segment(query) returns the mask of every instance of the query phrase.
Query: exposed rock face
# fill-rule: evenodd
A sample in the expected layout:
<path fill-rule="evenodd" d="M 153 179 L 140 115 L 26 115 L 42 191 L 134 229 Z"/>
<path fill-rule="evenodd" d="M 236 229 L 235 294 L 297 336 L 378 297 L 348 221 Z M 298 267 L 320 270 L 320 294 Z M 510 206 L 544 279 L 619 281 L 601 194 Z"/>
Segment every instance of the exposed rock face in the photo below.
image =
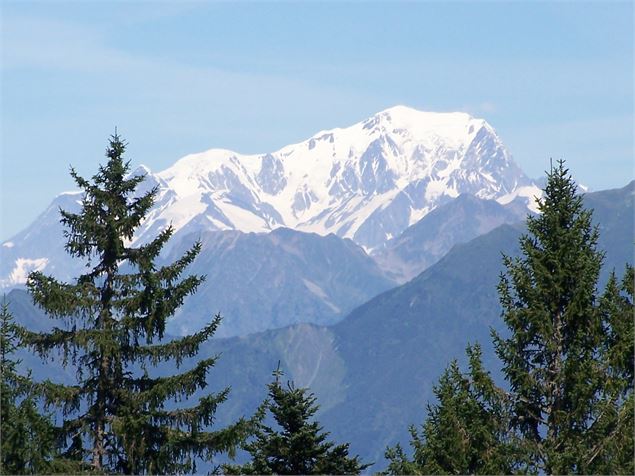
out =
<path fill-rule="evenodd" d="M 432 113 L 396 106 L 349 127 L 320 132 L 305 141 L 263 155 L 242 155 L 232 151 L 217 149 L 186 156 L 164 171 L 154 174 L 143 166 L 132 173 L 147 175 L 140 191 L 158 187 L 157 201 L 133 239 L 135 246 L 147 242 L 168 226 L 174 226 L 175 235 L 165 248 L 163 257 L 174 256 L 173 248 L 184 249 L 186 244 L 213 232 L 260 233 L 256 236 L 237 238 L 245 255 L 234 256 L 235 264 L 226 263 L 228 276 L 247 262 L 264 266 L 267 256 L 257 256 L 258 250 L 280 258 L 278 268 L 288 258 L 284 246 L 272 243 L 297 240 L 304 246 L 319 242 L 335 248 L 314 259 L 324 259 L 331 252 L 333 283 L 330 293 L 311 271 L 319 270 L 326 261 L 317 262 L 307 258 L 303 266 L 287 263 L 296 273 L 286 270 L 273 271 L 277 263 L 270 261 L 271 280 L 262 282 L 263 288 L 251 290 L 253 296 L 269 297 L 286 291 L 287 297 L 297 283 L 304 290 L 297 295 L 304 315 L 292 320 L 290 308 L 281 313 L 272 307 L 259 325 L 236 322 L 235 330 L 225 327 L 228 334 L 252 331 L 302 320 L 319 323 L 331 322 L 351 308 L 395 283 L 369 262 L 363 263 L 361 249 L 379 255 L 389 242 L 438 207 L 464 194 L 505 204 L 514 201 L 526 208 L 534 203 L 526 199 L 540 191 L 517 166 L 491 126 L 464 113 Z M 29 272 L 38 269 L 64 280 L 79 276 L 86 264 L 65 254 L 63 229 L 59 223 L 59 209 L 79 211 L 82 194 L 69 192 L 58 196 L 36 221 L 25 230 L 0 246 L 0 288 L 7 289 L 23 285 Z M 221 259 L 208 239 L 200 258 L 213 269 L 213 261 Z M 308 235 L 303 239 L 286 231 L 268 238 L 262 234 L 286 227 Z M 242 312 L 234 301 L 237 320 L 252 306 L 246 304 L 250 298 L 244 293 L 238 301 L 246 303 Z M 222 302 L 223 294 L 206 293 L 207 285 L 202 290 L 212 302 Z M 338 286 L 353 298 L 333 297 Z M 411 276 L 414 268 L 394 275 L 401 279 Z M 288 287 L 273 288 L 284 275 Z M 368 279 L 352 279 L 353 273 L 366 273 Z M 349 266 L 342 274 L 336 271 L 344 262 Z M 337 281 L 347 275 L 348 282 Z M 227 307 L 217 309 L 227 314 Z M 381 255 L 388 259 L 398 255 Z M 353 240 L 344 244 L 341 239 Z"/>

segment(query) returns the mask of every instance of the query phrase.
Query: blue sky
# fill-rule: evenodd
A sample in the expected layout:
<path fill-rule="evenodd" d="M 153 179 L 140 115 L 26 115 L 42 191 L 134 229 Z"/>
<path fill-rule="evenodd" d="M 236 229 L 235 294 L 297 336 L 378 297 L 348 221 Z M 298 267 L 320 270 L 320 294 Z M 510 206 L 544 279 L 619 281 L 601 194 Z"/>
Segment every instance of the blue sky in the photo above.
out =
<path fill-rule="evenodd" d="M 129 158 L 158 172 L 185 154 L 219 146 L 245 153 L 267 152 L 306 138 L 319 130 L 348 125 L 398 103 L 433 111 L 466 111 L 490 121 L 523 169 L 531 176 L 541 176 L 551 158 L 565 158 L 579 181 L 595 189 L 623 186 L 633 178 L 633 3 L 525 2 L 348 2 L 217 3 L 213 2 L 56 2 L 2 1 L 1 6 L 1 202 L 0 239 L 6 239 L 30 223 L 48 204 L 56 193 L 74 188 L 67 171 L 70 164 L 87 177 L 93 174 L 102 159 L 107 139 L 116 126 L 129 142 Z"/>

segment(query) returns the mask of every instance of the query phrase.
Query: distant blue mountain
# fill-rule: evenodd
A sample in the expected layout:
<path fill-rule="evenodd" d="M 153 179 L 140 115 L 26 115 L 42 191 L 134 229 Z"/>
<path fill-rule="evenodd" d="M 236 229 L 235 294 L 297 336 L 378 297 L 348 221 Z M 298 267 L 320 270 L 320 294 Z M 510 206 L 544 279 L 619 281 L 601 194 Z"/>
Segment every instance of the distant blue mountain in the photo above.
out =
<path fill-rule="evenodd" d="M 478 236 L 482 235 L 503 224 L 511 224 L 523 221 L 530 212 L 523 201 L 518 199 L 503 205 L 494 200 L 485 200 L 469 194 L 461 194 L 456 198 L 440 206 L 409 227 L 400 235 L 386 242 L 384 246 L 373 252 L 372 256 L 383 269 L 402 283 L 411 279 L 442 258 L 454 245 L 466 242 Z"/>
<path fill-rule="evenodd" d="M 396 285 L 359 246 L 349 239 L 343 239 L 332 234 L 325 236 L 283 228 L 279 228 L 269 233 L 245 233 L 238 231 L 218 231 L 177 236 L 166 257 L 167 261 L 178 259 L 198 238 L 202 243 L 202 251 L 187 271 L 207 276 L 198 293 L 188 299 L 168 328 L 175 334 L 187 333 L 203 327 L 213 313 L 222 312 L 225 318 L 219 329 L 217 336 L 243 335 L 303 322 L 327 325 L 339 321 L 354 308 L 380 293 Z"/>
<path fill-rule="evenodd" d="M 385 446 L 408 440 L 407 425 L 421 423 L 425 415 L 425 405 L 432 397 L 432 386 L 452 358 L 463 359 L 466 343 L 481 342 L 488 368 L 497 369 L 490 342 L 490 327 L 504 331 L 496 289 L 501 266 L 501 252 L 511 255 L 518 255 L 518 239 L 525 229 L 522 224 L 503 225 L 466 243 L 456 245 L 435 264 L 404 285 L 388 290 L 355 309 L 344 319 L 330 327 L 302 324 L 241 337 L 213 340 L 202 347 L 200 356 L 222 353 L 217 365 L 211 372 L 209 390 L 217 390 L 231 384 L 232 392 L 228 401 L 219 408 L 217 423 L 221 425 L 241 415 L 250 414 L 264 398 L 271 373 L 279 360 L 287 376 L 299 386 L 308 386 L 316 393 L 321 409 L 317 417 L 336 441 L 350 441 L 352 454 L 359 453 L 364 460 L 377 462 L 374 470 L 384 469 L 383 454 Z M 594 210 L 594 221 L 600 225 L 600 249 L 606 250 L 602 281 L 614 267 L 620 275 L 626 262 L 633 263 L 635 181 L 623 188 L 587 194 L 584 203 Z M 45 320 L 40 321 L 22 291 L 11 291 L 9 298 L 17 319 L 32 327 L 49 325 Z M 56 373 L 52 365 L 45 372 Z M 169 366 L 159 370 L 169 374 Z M 43 376 L 41 367 L 35 375 Z"/>

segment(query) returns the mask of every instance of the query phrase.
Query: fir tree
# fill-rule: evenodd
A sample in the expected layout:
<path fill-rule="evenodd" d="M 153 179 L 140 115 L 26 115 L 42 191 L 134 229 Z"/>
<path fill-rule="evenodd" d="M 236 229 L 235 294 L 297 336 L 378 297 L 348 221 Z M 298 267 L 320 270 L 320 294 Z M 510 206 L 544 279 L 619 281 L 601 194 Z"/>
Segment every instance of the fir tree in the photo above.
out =
<path fill-rule="evenodd" d="M 635 278 L 633 266 L 628 265 L 623 280 L 619 283 L 614 273 L 611 274 L 600 304 L 603 332 L 605 336 L 600 349 L 598 364 L 604 377 L 596 408 L 586 435 L 585 451 L 580 470 L 590 474 L 635 474 L 635 442 L 633 429 L 635 425 L 635 400 L 633 392 L 635 359 L 635 314 L 633 290 Z"/>
<path fill-rule="evenodd" d="M 509 417 L 505 392 L 496 386 L 488 373 L 483 369 L 480 346 L 476 345 L 467 349 L 469 360 L 469 372 L 463 375 L 456 361 L 452 362 L 433 389 L 438 403 L 428 406 L 428 417 L 419 432 L 414 426 L 410 428 L 413 458 L 409 459 L 400 445 L 388 449 L 385 456 L 389 461 L 388 474 L 509 474 L 513 469 L 512 447 L 507 430 Z"/>
<path fill-rule="evenodd" d="M 60 354 L 64 364 L 77 364 L 77 386 L 65 386 L 47 382 L 43 385 L 49 402 L 62 408 L 66 419 L 61 430 L 69 447 L 67 451 L 79 460 L 89 462 L 96 471 L 131 474 L 188 472 L 195 471 L 195 457 L 211 458 L 216 453 L 231 450 L 245 434 L 248 426 L 244 419 L 224 430 L 204 431 L 212 422 L 217 406 L 227 398 L 228 390 L 202 397 L 196 406 L 171 410 L 165 406 L 170 401 L 182 401 L 206 385 L 206 376 L 216 357 L 203 359 L 190 370 L 168 377 L 151 377 L 150 372 L 159 362 L 173 362 L 179 369 L 184 360 L 195 356 L 200 345 L 214 333 L 221 319 L 218 315 L 198 333 L 168 342 L 163 341 L 166 320 L 174 314 L 186 297 L 194 292 L 204 278 L 197 276 L 180 277 L 201 250 L 199 242 L 172 264 L 161 266 L 155 264 L 161 250 L 173 233 L 172 227 L 166 228 L 151 241 L 138 247 L 128 246 L 136 230 L 154 203 L 157 189 L 141 194 L 134 194 L 144 176 L 128 176 L 130 163 L 123 160 L 125 144 L 117 134 L 111 137 L 107 151 L 107 162 L 90 181 L 82 178 L 71 168 L 71 175 L 84 193 L 80 212 L 76 214 L 61 210 L 62 222 L 66 227 L 66 250 L 74 257 L 88 260 L 88 271 L 71 283 L 61 282 L 40 272 L 31 273 L 27 284 L 35 302 L 50 315 L 61 320 L 63 325 L 45 333 L 23 332 L 25 343 L 44 358 Z M 130 272 L 122 273 L 123 265 Z"/>
<path fill-rule="evenodd" d="M 275 380 L 268 385 L 269 398 L 260 409 L 260 423 L 257 427 L 253 440 L 244 445 L 244 449 L 251 454 L 252 461 L 242 466 L 225 465 L 224 469 L 227 474 L 283 474 L 287 475 L 314 474 L 357 474 L 370 465 L 362 464 L 358 457 L 349 458 L 349 444 L 336 445 L 326 440 L 328 435 L 316 421 L 312 421 L 317 410 L 316 399 L 313 394 L 307 394 L 307 389 L 297 388 L 291 383 L 287 383 L 286 389 L 280 382 L 281 373 L 278 369 L 274 374 Z M 280 429 L 275 429 L 262 422 L 268 409 Z"/>
<path fill-rule="evenodd" d="M 494 345 L 503 365 L 503 373 L 509 385 L 508 393 L 497 389 L 482 368 L 479 354 L 469 350 L 471 375 L 462 377 L 454 362 L 446 371 L 435 388 L 438 404 L 431 407 L 421 433 L 411 429 L 414 457 L 411 461 L 400 446 L 388 449 L 386 455 L 390 462 L 388 472 L 395 474 L 488 473 L 532 472 L 551 474 L 634 474 L 634 398 L 633 393 L 635 337 L 633 297 L 634 267 L 628 266 L 621 284 L 613 272 L 602 296 L 598 295 L 597 286 L 603 255 L 597 250 L 598 230 L 592 224 L 592 212 L 583 208 L 582 198 L 562 161 L 549 172 L 543 199 L 539 200 L 540 215 L 527 218 L 528 233 L 520 238 L 522 256 L 515 259 L 503 257 L 506 272 L 501 275 L 498 292 L 509 337 L 504 338 L 493 332 Z"/>
<path fill-rule="evenodd" d="M 510 388 L 513 415 L 512 426 L 522 440 L 527 470 L 551 474 L 586 473 L 592 470 L 594 462 L 612 458 L 609 447 L 601 443 L 614 432 L 613 440 L 632 437 L 632 369 L 628 385 L 615 384 L 627 375 L 619 375 L 625 353 L 617 350 L 615 341 L 624 342 L 610 333 L 633 326 L 632 309 L 628 314 L 612 312 L 603 320 L 604 311 L 615 302 L 615 279 L 610 283 L 604 300 L 599 300 L 596 289 L 603 256 L 597 249 L 598 231 L 592 224 L 592 212 L 584 209 L 575 184 L 561 160 L 549 173 L 543 199 L 538 200 L 540 215 L 527 218 L 528 234 L 520 238 L 522 257 L 515 259 L 504 257 L 506 272 L 502 275 L 498 289 L 503 311 L 503 318 L 510 332 L 508 339 L 494 334 L 494 343 Z M 630 429 L 605 427 L 607 412 L 610 408 L 631 415 Z M 632 337 L 630 343 L 630 361 L 624 367 L 632 366 Z M 595 448 L 596 455 L 588 454 Z M 616 414 L 613 423 L 621 417 Z M 614 362 L 607 366 L 606 360 Z M 632 444 L 629 451 L 632 459 Z"/>
<path fill-rule="evenodd" d="M 82 471 L 82 466 L 64 458 L 59 452 L 56 430 L 50 418 L 40 413 L 37 404 L 39 400 L 38 388 L 29 375 L 20 375 L 17 370 L 20 360 L 13 360 L 13 355 L 18 347 L 21 328 L 14 320 L 5 301 L 0 309 L 0 371 L 2 378 L 0 386 L 0 474 L 75 473 Z"/>

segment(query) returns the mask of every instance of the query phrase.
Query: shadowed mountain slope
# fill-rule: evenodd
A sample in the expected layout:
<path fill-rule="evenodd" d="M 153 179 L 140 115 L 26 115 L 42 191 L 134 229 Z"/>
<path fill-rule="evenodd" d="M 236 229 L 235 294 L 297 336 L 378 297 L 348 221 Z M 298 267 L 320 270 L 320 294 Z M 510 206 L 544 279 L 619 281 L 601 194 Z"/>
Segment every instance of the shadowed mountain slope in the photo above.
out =
<path fill-rule="evenodd" d="M 223 354 L 210 376 L 210 390 L 217 390 L 226 385 L 232 385 L 232 392 L 227 403 L 219 409 L 219 424 L 232 421 L 238 416 L 251 413 L 264 398 L 271 373 L 279 360 L 287 376 L 299 386 L 310 386 L 322 407 L 318 418 L 336 441 L 350 441 L 352 454 L 360 454 L 364 460 L 377 462 L 375 470 L 384 469 L 383 454 L 385 446 L 408 441 L 408 425 L 421 423 L 425 415 L 425 405 L 432 397 L 432 386 L 452 358 L 463 360 L 465 344 L 479 342 L 483 345 L 486 366 L 496 371 L 498 366 L 491 349 L 490 326 L 503 331 L 496 285 L 502 268 L 501 253 L 518 254 L 518 238 L 523 231 L 523 225 L 503 225 L 464 244 L 454 246 L 447 255 L 408 283 L 383 293 L 355 309 L 341 322 L 329 327 L 301 324 L 247 336 L 213 340 L 202 347 L 201 355 Z M 585 198 L 586 205 L 594 209 L 594 222 L 600 224 L 600 248 L 607 252 L 601 281 L 614 266 L 621 276 L 625 262 L 633 262 L 633 195 L 635 186 L 633 182 L 624 188 L 588 194 Z M 34 315 L 21 308 L 14 308 L 20 322 L 32 322 Z M 160 371 L 170 373 L 167 366 Z"/>

